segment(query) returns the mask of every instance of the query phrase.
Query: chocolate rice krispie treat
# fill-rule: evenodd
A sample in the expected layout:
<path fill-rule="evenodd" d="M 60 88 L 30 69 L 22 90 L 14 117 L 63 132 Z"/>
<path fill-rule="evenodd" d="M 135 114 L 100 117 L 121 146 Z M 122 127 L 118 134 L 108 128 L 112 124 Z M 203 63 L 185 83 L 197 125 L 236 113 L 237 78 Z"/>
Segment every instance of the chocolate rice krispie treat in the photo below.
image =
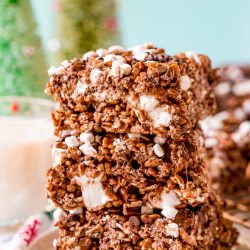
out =
<path fill-rule="evenodd" d="M 85 132 L 78 135 L 68 135 L 54 143 L 52 152 L 54 163 L 52 167 L 48 170 L 48 196 L 56 205 L 66 209 L 73 209 L 86 206 L 90 210 L 98 210 L 104 207 L 123 207 L 136 206 L 149 203 L 150 206 L 157 206 L 156 199 L 160 199 L 161 194 L 174 190 L 178 196 L 182 203 L 193 205 L 203 202 L 209 190 L 205 170 L 203 144 L 201 132 L 198 128 L 191 133 L 186 141 L 177 142 L 169 138 L 167 139 L 156 136 L 148 136 L 136 134 L 114 134 L 110 133 L 102 134 Z M 87 195 L 87 194 L 93 187 L 92 192 Z M 95 201 L 92 200 L 94 196 Z"/>
<path fill-rule="evenodd" d="M 54 96 L 57 106 L 53 116 L 57 136 L 63 130 L 73 129 L 80 133 L 90 131 L 99 132 L 153 134 L 182 140 L 183 135 L 189 133 L 198 121 L 213 113 L 214 109 L 214 96 L 211 88 L 217 81 L 216 71 L 212 67 L 208 57 L 189 52 L 171 56 L 167 55 L 163 49 L 155 47 L 151 44 L 145 44 L 126 50 L 119 46 L 113 46 L 106 50 L 99 50 L 86 53 L 82 58 L 63 62 L 59 68 L 52 67 L 49 71 L 50 79 L 46 89 L 46 94 Z"/>
<path fill-rule="evenodd" d="M 236 194 L 240 192 L 250 192 L 250 73 L 248 68 L 233 67 L 221 68 L 222 80 L 215 89 L 216 97 L 218 104 L 218 112 L 215 116 L 205 119 L 202 123 L 202 127 L 206 137 L 206 146 L 208 150 L 208 156 L 211 170 L 213 185 L 218 191 L 225 195 L 229 195 Z"/>
<path fill-rule="evenodd" d="M 178 249 L 217 250 L 222 250 L 231 249 L 234 244 L 238 234 L 231 226 L 221 215 L 221 205 L 219 200 L 212 192 L 204 204 L 194 208 L 190 207 L 184 207 L 179 209 L 175 218 L 169 219 L 165 217 L 156 209 L 152 209 L 143 206 L 136 208 L 130 208 L 125 216 L 119 209 L 102 210 L 97 212 L 92 212 L 80 209 L 69 211 L 56 211 L 60 218 L 56 225 L 60 228 L 60 238 L 53 242 L 57 250 L 66 249 L 77 249 L 84 250 L 97 249 L 104 250 L 108 249 L 131 250 L 154 250 L 152 249 L 163 250 L 167 249 L 174 250 Z"/>
<path fill-rule="evenodd" d="M 126 50 L 119 46 L 113 46 L 106 50 L 101 49 L 86 53 L 82 58 L 63 62 L 61 67 L 50 69 L 50 80 L 46 89 L 47 94 L 53 94 L 57 105 L 52 117 L 54 122 L 57 139 L 52 148 L 53 164 L 48 171 L 48 197 L 56 206 L 61 208 L 60 219 L 57 224 L 60 229 L 60 239 L 55 244 L 56 249 L 81 249 L 156 249 L 230 249 L 236 240 L 237 234 L 230 224 L 222 218 L 222 207 L 218 198 L 212 194 L 207 176 L 206 153 L 204 145 L 204 137 L 197 122 L 212 114 L 215 109 L 215 98 L 212 90 L 217 81 L 217 71 L 212 68 L 208 57 L 190 52 L 179 54 L 175 56 L 168 56 L 163 49 L 156 48 L 151 44 L 145 44 Z"/>

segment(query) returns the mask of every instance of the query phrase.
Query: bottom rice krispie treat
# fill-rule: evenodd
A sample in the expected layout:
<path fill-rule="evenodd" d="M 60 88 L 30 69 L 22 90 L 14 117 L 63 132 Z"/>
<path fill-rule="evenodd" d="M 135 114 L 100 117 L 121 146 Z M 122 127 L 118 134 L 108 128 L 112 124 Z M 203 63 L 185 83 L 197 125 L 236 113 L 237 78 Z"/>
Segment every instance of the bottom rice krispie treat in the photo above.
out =
<path fill-rule="evenodd" d="M 60 230 L 59 239 L 54 241 L 54 245 L 57 250 L 71 249 L 84 250 L 91 250 L 95 249 L 106 250 L 110 249 L 123 250 L 143 249 L 146 250 L 161 250 L 165 249 L 176 250 L 188 249 L 217 250 L 231 249 L 235 243 L 238 233 L 232 227 L 231 223 L 223 219 L 221 212 L 221 206 L 220 202 L 215 195 L 210 194 L 205 203 L 194 208 L 190 207 L 180 208 L 174 219 L 168 219 L 160 214 L 159 210 L 145 207 L 135 208 L 130 208 L 125 216 L 119 209 L 101 210 L 97 212 L 91 212 L 80 209 L 74 210 L 70 213 L 65 211 L 61 211 L 61 217 L 57 223 Z"/>

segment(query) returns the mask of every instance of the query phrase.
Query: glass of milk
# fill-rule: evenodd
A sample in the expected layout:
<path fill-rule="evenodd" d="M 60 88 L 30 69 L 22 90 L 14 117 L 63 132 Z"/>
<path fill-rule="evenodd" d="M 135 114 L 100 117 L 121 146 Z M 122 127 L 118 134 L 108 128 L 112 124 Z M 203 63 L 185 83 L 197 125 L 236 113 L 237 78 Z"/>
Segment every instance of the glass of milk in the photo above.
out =
<path fill-rule="evenodd" d="M 50 114 L 54 107 L 54 103 L 48 100 L 26 97 L 0 97 L 0 231 L 16 225 L 24 220 L 30 215 L 42 211 L 46 206 L 45 185 L 46 187 L 46 169 L 51 165 L 51 159 L 50 150 L 53 139 L 53 128 L 50 119 Z"/>

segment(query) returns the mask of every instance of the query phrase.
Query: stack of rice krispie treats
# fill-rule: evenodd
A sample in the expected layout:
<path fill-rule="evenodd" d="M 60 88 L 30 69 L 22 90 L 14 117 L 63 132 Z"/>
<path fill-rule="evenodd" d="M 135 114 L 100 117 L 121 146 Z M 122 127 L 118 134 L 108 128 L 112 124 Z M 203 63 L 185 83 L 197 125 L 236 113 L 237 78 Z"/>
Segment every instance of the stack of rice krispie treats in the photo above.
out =
<path fill-rule="evenodd" d="M 224 195 L 235 195 L 250 192 L 250 67 L 245 67 L 229 66 L 221 69 L 221 81 L 215 88 L 215 93 L 218 106 L 217 114 L 204 120 L 201 124 L 206 136 L 206 146 L 208 150 L 208 156 L 211 169 L 212 179 L 214 188 Z"/>
<path fill-rule="evenodd" d="M 52 147 L 53 165 L 48 171 L 48 196 L 59 209 L 56 213 L 58 218 L 57 225 L 60 230 L 60 237 L 54 244 L 56 249 L 120 249 L 157 249 L 231 249 L 237 239 L 237 233 L 228 221 L 222 218 L 222 204 L 218 197 L 211 191 L 207 176 L 206 155 L 203 135 L 197 122 L 212 114 L 216 108 L 212 88 L 217 80 L 217 73 L 212 67 L 208 57 L 189 52 L 171 56 L 167 55 L 163 49 L 155 47 L 151 44 L 142 44 L 126 50 L 119 46 L 112 46 L 108 50 L 100 49 L 86 53 L 83 58 L 64 61 L 60 67 L 49 69 L 50 79 L 45 92 L 54 96 L 57 106 L 52 116 L 55 127 L 55 133 L 58 139 Z"/>

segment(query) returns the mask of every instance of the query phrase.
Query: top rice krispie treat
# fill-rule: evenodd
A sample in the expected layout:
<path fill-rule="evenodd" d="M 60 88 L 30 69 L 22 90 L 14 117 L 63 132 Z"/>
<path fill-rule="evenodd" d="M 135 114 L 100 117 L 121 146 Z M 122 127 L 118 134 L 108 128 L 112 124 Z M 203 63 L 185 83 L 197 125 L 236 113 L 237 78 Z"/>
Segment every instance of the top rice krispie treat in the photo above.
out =
<path fill-rule="evenodd" d="M 198 55 L 193 52 L 182 53 L 174 56 L 167 55 L 163 49 L 155 47 L 151 44 L 143 44 L 127 50 L 119 46 L 112 46 L 108 50 L 100 49 L 86 53 L 82 58 L 62 62 L 61 66 L 57 68 L 53 67 L 49 70 L 50 80 L 45 91 L 49 95 L 53 95 L 58 105 L 54 113 L 54 119 L 56 127 L 56 134 L 65 129 L 74 129 L 80 132 L 87 131 L 121 133 L 153 134 L 180 139 L 194 127 L 197 121 L 213 113 L 214 109 L 214 97 L 210 87 L 215 84 L 217 80 L 216 70 L 212 68 L 209 58 L 203 55 Z"/>

